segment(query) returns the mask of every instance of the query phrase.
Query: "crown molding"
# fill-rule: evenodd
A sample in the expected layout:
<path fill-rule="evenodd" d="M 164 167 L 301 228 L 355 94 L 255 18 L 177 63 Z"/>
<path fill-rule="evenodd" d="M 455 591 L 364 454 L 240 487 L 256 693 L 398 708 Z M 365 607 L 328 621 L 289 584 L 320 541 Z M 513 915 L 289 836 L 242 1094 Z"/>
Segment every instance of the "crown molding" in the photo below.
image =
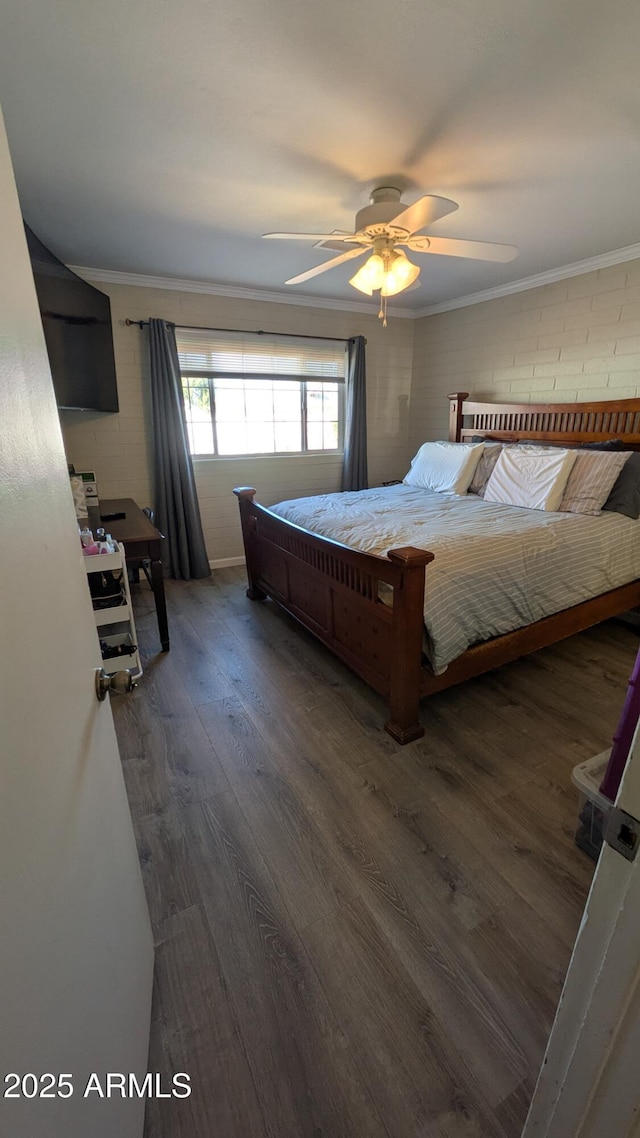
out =
<path fill-rule="evenodd" d="M 263 302 L 342 311 L 350 311 L 372 316 L 371 304 L 355 301 L 346 301 L 220 284 L 204 281 L 146 275 L 80 266 L 68 266 L 80 277 L 98 282 L 211 295 Z M 638 243 L 498 286 L 417 309 L 407 309 L 389 306 L 388 315 L 394 318 L 417 319 L 492 300 L 635 259 L 640 259 L 640 243 Z"/>
<path fill-rule="evenodd" d="M 371 305 L 364 302 L 346 301 L 235 286 L 215 284 L 211 282 L 139 274 L 81 266 L 69 266 L 70 270 L 85 279 L 102 283 L 120 284 L 133 287 L 141 287 L 228 297 L 239 299 L 343 311 L 352 311 L 371 316 L 373 312 Z M 414 311 L 388 306 L 388 315 L 397 318 L 414 318 Z"/>
<path fill-rule="evenodd" d="M 564 279 L 640 258 L 640 242 L 606 253 L 597 255 L 578 262 L 563 266 L 485 290 L 432 305 L 413 311 L 414 318 L 421 318 L 484 302 L 559 281 Z"/>

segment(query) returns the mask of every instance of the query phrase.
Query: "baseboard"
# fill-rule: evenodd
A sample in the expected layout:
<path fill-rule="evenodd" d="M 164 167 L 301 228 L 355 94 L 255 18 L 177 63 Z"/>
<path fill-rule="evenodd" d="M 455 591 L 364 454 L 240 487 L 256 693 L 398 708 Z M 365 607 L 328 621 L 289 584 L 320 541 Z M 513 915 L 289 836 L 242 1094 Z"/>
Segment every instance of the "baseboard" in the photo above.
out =
<path fill-rule="evenodd" d="M 238 556 L 236 557 L 219 559 L 215 560 L 209 560 L 209 565 L 211 569 L 214 569 L 240 566 L 245 564 L 245 556 Z"/>

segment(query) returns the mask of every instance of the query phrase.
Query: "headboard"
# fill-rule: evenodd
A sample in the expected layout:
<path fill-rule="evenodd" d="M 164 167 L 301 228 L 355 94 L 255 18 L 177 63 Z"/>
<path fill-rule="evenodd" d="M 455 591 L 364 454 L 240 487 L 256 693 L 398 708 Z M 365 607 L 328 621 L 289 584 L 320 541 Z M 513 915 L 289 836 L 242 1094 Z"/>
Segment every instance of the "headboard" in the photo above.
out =
<path fill-rule="evenodd" d="M 540 404 L 488 403 L 469 401 L 468 393 L 457 392 L 447 395 L 450 402 L 449 441 L 465 441 L 475 434 L 509 442 L 524 440 L 545 442 L 563 445 L 619 439 L 630 449 L 640 450 L 640 398 L 632 398 L 584 403 L 544 403 Z"/>

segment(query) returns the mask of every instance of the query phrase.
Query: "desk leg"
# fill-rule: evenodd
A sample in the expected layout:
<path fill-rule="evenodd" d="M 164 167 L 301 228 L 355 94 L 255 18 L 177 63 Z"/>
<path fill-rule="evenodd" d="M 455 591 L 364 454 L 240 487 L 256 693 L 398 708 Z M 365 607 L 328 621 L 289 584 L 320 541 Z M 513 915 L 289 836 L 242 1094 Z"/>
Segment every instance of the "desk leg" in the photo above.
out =
<path fill-rule="evenodd" d="M 162 561 L 158 559 L 152 559 L 150 563 L 151 580 L 154 596 L 162 651 L 168 651 L 170 647 L 164 581 Z"/>

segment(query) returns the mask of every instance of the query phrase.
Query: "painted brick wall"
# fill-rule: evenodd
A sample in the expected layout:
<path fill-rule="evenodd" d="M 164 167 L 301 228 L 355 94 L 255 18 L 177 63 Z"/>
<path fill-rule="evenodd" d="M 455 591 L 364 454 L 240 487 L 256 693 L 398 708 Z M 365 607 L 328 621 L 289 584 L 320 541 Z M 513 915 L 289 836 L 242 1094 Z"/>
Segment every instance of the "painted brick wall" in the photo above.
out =
<path fill-rule="evenodd" d="M 516 402 L 559 402 L 622 398 L 640 395 L 640 261 L 636 260 L 489 301 L 416 320 L 411 403 L 411 437 L 413 451 L 423 440 L 447 437 L 448 393 L 462 389 L 478 399 L 498 398 Z"/>
<path fill-rule="evenodd" d="M 124 325 L 124 318 L 143 319 L 153 316 L 184 324 L 343 337 L 362 334 L 367 338 L 369 469 L 371 485 L 404 475 L 410 459 L 409 426 L 414 321 L 390 317 L 387 329 L 382 328 L 372 303 L 372 316 L 352 312 L 96 282 L 111 297 L 120 408 L 119 414 L 62 412 L 62 426 L 68 460 L 79 470 L 95 469 L 101 497 L 133 497 L 140 505 L 152 504 L 150 417 L 146 332 Z M 209 558 L 214 561 L 236 557 L 242 553 L 237 504 L 231 492 L 234 485 L 256 485 L 264 505 L 288 498 L 340 489 L 341 459 L 330 456 L 293 457 L 246 459 L 195 459 L 195 467 L 201 511 Z"/>

